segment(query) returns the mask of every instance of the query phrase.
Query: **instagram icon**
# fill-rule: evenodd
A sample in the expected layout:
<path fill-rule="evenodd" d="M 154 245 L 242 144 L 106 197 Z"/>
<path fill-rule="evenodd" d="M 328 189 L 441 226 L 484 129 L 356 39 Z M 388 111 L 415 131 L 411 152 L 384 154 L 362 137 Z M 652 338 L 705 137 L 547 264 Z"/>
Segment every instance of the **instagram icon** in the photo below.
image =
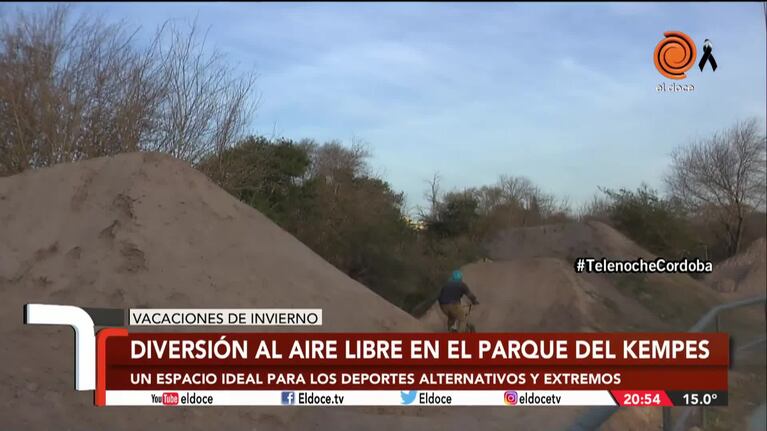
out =
<path fill-rule="evenodd" d="M 518 401 L 518 395 L 516 391 L 506 391 L 504 394 L 504 403 L 507 405 L 516 405 Z"/>

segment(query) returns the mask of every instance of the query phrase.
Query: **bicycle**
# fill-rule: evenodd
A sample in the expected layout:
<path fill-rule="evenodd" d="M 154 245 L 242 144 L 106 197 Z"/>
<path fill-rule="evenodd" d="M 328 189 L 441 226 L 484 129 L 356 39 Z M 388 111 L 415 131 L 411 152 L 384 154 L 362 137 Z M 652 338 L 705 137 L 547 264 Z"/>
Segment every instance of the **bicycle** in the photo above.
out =
<path fill-rule="evenodd" d="M 469 320 L 473 304 L 474 303 L 469 303 L 468 306 L 468 311 L 467 309 L 465 320 L 466 320 L 465 325 L 466 327 L 464 332 L 469 333 L 473 333 L 477 332 L 475 327 Z"/>
<path fill-rule="evenodd" d="M 465 324 L 464 333 L 475 333 L 476 329 L 474 325 L 469 321 L 470 316 L 473 305 L 473 303 L 469 303 L 468 305 L 462 304 L 462 308 L 466 309 L 465 318 Z M 449 329 L 449 332 L 461 332 L 456 329 L 453 329 L 454 327 L 458 325 L 458 322 L 455 322 L 452 328 Z"/>

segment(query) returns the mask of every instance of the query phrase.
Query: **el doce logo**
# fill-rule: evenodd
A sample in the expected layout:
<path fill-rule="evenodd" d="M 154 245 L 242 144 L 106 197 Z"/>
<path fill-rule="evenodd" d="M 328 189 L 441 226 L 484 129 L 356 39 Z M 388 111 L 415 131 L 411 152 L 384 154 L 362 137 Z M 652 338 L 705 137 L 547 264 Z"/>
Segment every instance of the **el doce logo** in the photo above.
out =
<path fill-rule="evenodd" d="M 686 73 L 694 64 L 697 57 L 697 52 L 695 44 L 691 38 L 686 34 L 678 31 L 669 31 L 664 33 L 665 38 L 656 45 L 654 52 L 654 63 L 658 71 L 667 78 L 678 80 L 684 79 L 687 77 Z M 707 61 L 710 63 L 713 71 L 718 67 L 712 53 L 712 45 L 707 38 L 703 45 L 704 54 L 698 65 L 702 72 Z"/>

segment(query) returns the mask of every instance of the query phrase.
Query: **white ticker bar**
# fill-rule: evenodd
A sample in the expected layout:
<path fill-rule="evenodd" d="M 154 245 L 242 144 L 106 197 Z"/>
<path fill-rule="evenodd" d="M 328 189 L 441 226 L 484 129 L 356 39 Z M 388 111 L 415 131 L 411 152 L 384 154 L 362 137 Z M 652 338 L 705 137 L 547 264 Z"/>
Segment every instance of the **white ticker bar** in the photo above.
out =
<path fill-rule="evenodd" d="M 311 391 L 307 390 L 285 391 L 264 390 L 260 391 L 233 390 L 196 391 L 192 390 L 107 390 L 106 395 L 106 406 L 286 406 L 444 406 L 448 405 L 463 406 L 505 406 L 513 407 L 536 406 L 615 406 L 616 404 L 608 390 L 563 391 L 503 390 L 405 391 L 390 390 L 386 391 L 364 390 L 338 391 Z"/>

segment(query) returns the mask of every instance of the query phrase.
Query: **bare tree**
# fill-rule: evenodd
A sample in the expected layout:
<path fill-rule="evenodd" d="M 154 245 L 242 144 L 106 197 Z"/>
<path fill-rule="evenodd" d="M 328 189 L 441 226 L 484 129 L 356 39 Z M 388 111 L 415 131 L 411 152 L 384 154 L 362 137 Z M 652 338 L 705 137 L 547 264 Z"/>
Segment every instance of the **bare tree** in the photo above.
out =
<path fill-rule="evenodd" d="M 438 210 L 441 197 L 441 178 L 439 172 L 434 172 L 431 178 L 426 181 L 428 184 L 428 190 L 424 193 L 424 197 L 429 204 L 429 208 L 428 213 L 421 212 L 421 218 L 424 219 L 428 216 L 435 216 Z"/>
<path fill-rule="evenodd" d="M 748 212 L 763 205 L 765 201 L 765 159 L 766 141 L 756 118 L 748 121 L 739 122 L 723 132 L 718 132 L 707 138 L 676 149 L 672 154 L 672 164 L 670 173 L 666 176 L 666 182 L 672 194 L 683 202 L 688 209 L 698 214 L 710 213 L 719 222 L 730 255 L 738 253 L 740 245 L 744 220 Z"/>
<path fill-rule="evenodd" d="M 593 218 L 607 220 L 609 216 L 610 201 L 602 194 L 595 194 L 590 201 L 584 203 L 577 209 L 577 216 L 578 220 L 583 221 Z M 599 188 L 601 192 L 604 193 L 604 189 Z"/>
<path fill-rule="evenodd" d="M 363 175 L 368 177 L 371 173 L 367 160 L 371 155 L 365 143 L 359 141 L 353 142 L 351 146 L 347 147 L 343 146 L 340 141 L 334 140 L 321 145 L 315 145 L 312 149 L 311 153 L 312 159 L 312 165 L 310 171 L 313 177 L 323 178 L 329 182 L 337 182 L 341 180 Z"/>
<path fill-rule="evenodd" d="M 535 217 L 542 220 L 556 214 L 569 212 L 569 203 L 565 200 L 557 200 L 554 195 L 545 192 L 526 177 L 502 175 L 495 185 L 479 188 L 479 209 L 481 213 L 486 214 L 503 209 L 521 213 L 529 213 Z M 533 224 L 541 221 L 539 220 L 532 220 Z M 522 220 L 523 225 L 528 220 Z"/>
<path fill-rule="evenodd" d="M 30 168 L 119 152 L 138 150 L 146 127 L 152 116 L 159 93 L 150 73 L 151 63 L 131 46 L 133 35 L 125 31 L 122 25 L 109 25 L 83 18 L 70 22 L 67 7 L 57 6 L 44 13 L 30 15 L 18 13 L 13 23 L 6 21 L 0 31 L 0 147 L 0 174 L 11 174 Z"/>
<path fill-rule="evenodd" d="M 31 168 L 124 152 L 147 150 L 163 151 L 193 163 L 210 154 L 217 153 L 237 140 L 255 103 L 251 98 L 254 78 L 251 74 L 237 75 L 224 61 L 219 53 L 207 49 L 193 26 L 186 33 L 170 25 L 162 26 L 148 44 L 142 45 L 135 40 L 136 31 L 127 31 L 125 24 L 107 24 L 83 15 L 73 17 L 69 7 L 57 5 L 40 12 L 7 14 L 0 28 L 0 175 L 9 175 Z"/>
<path fill-rule="evenodd" d="M 186 32 L 171 24 L 167 24 L 159 29 L 156 37 L 158 41 L 154 54 L 159 60 L 159 80 L 164 83 L 162 100 L 158 108 L 153 139 L 147 140 L 146 149 L 165 152 L 193 163 L 210 154 L 218 154 L 242 135 L 242 128 L 256 104 L 250 104 L 248 97 L 253 87 L 255 78 L 253 74 L 237 75 L 233 69 L 225 63 L 220 51 L 206 49 L 206 36 L 199 37 L 197 25 L 193 23 Z"/>

